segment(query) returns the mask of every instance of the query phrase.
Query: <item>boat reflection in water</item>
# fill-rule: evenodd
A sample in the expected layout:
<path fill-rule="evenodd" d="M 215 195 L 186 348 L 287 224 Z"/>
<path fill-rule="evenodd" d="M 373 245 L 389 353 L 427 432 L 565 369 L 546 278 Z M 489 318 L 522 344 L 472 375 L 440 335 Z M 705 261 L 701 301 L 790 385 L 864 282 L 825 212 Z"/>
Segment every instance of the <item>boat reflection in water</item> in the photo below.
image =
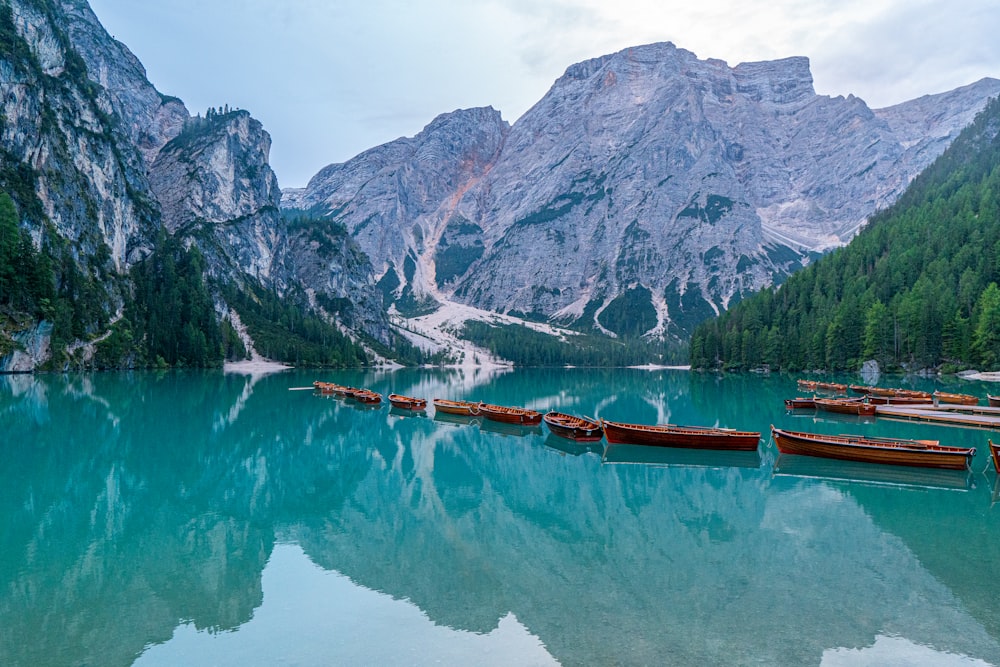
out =
<path fill-rule="evenodd" d="M 524 437 L 534 435 L 541 435 L 543 431 L 540 425 L 536 424 L 532 425 L 525 425 L 501 422 L 483 418 L 479 423 L 480 431 L 488 433 L 494 433 L 506 436 L 519 437 Z"/>
<path fill-rule="evenodd" d="M 600 442 L 595 442 L 575 441 L 549 433 L 544 442 L 545 446 L 561 453 L 573 456 L 578 456 L 589 453 L 602 454 L 604 450 L 604 445 Z"/>
<path fill-rule="evenodd" d="M 622 444 L 610 444 L 605 448 L 601 463 L 616 464 L 638 464 L 671 467 L 692 467 L 715 468 L 733 467 L 746 468 L 759 468 L 761 464 L 761 457 L 758 450 L 714 450 L 658 447 Z"/>
<path fill-rule="evenodd" d="M 426 411 L 422 409 L 403 408 L 392 406 L 389 411 L 389 414 L 396 417 L 405 418 L 426 418 L 427 416 Z"/>
<path fill-rule="evenodd" d="M 434 415 L 433 420 L 437 422 L 452 424 L 460 426 L 479 424 L 483 420 L 479 417 L 471 415 L 463 415 L 436 411 Z"/>
<path fill-rule="evenodd" d="M 970 470 L 955 470 L 891 465 L 803 456 L 792 454 L 779 454 L 775 462 L 773 471 L 775 476 L 786 476 L 825 481 L 857 483 L 875 486 L 967 491 L 975 488 L 974 476 Z"/>

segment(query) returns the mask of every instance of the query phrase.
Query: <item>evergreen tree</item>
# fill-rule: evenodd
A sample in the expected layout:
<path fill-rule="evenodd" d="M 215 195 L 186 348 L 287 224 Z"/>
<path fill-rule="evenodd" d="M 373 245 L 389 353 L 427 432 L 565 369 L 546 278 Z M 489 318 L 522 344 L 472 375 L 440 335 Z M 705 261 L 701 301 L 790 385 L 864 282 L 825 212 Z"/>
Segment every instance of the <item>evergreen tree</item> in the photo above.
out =
<path fill-rule="evenodd" d="M 992 100 L 941 156 L 917 178 L 892 207 L 873 216 L 854 240 L 790 277 L 779 289 L 764 291 L 739 303 L 719 318 L 703 323 L 691 336 L 692 366 L 701 367 L 749 368 L 763 362 L 786 369 L 817 368 L 844 370 L 858 367 L 864 360 L 875 359 L 885 366 L 1000 365 L 1000 352 L 993 337 L 998 330 L 994 307 L 995 285 L 1000 279 L 1000 102 Z M 754 343 L 764 330 L 780 341 L 780 345 Z"/>

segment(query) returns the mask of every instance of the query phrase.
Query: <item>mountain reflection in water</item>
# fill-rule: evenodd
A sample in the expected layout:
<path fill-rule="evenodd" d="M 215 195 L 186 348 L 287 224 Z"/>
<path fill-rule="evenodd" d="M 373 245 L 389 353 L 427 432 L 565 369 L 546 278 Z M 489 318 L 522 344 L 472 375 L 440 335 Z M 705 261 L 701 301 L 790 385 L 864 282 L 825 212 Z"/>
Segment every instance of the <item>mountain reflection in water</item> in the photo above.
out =
<path fill-rule="evenodd" d="M 818 664 L 891 638 L 1000 665 L 1000 616 L 994 610 L 1000 566 L 999 511 L 990 504 L 990 483 L 970 484 L 965 493 L 924 485 L 860 485 L 835 479 L 775 474 L 773 442 L 747 462 L 690 458 L 618 466 L 597 455 L 552 446 L 547 431 L 494 433 L 479 420 L 456 424 L 429 418 L 400 419 L 387 408 L 355 411 L 349 402 L 288 390 L 318 378 L 298 371 L 256 379 L 212 373 L 144 373 L 0 378 L 0 411 L 5 429 L 0 491 L 4 548 L 0 554 L 0 665 L 169 663 L 212 664 L 219 655 L 248 662 L 293 657 L 304 664 L 338 662 L 482 663 L 484 654 L 521 664 L 671 664 Z M 474 381 L 454 371 L 326 374 L 322 379 L 414 396 L 476 399 L 503 405 L 527 405 L 639 423 L 663 421 L 761 430 L 793 423 L 781 400 L 795 393 L 794 378 L 710 378 L 683 372 L 555 370 L 520 371 Z M 878 423 L 814 426 L 937 439 L 953 444 L 978 443 L 982 432 Z"/>

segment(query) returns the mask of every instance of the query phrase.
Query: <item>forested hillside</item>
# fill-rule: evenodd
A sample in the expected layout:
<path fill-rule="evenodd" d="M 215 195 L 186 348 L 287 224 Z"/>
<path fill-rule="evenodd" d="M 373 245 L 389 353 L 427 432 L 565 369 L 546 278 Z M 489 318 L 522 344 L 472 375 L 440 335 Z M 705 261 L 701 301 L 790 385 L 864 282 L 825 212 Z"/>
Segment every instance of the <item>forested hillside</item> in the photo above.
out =
<path fill-rule="evenodd" d="M 691 365 L 697 368 L 751 369 L 766 365 L 787 370 L 815 369 L 850 370 L 873 358 L 885 369 L 940 367 L 946 371 L 969 367 L 991 370 L 1000 367 L 1000 102 L 994 98 L 944 154 L 922 173 L 892 207 L 875 215 L 854 241 L 793 275 L 780 287 L 766 289 L 696 329 L 691 342 Z"/>

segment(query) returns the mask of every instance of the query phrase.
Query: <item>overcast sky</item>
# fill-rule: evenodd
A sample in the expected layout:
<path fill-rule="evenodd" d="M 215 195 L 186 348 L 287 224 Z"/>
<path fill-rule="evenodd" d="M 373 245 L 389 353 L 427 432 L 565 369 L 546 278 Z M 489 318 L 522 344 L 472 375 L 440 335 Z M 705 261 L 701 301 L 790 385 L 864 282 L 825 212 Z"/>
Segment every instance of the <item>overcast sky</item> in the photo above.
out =
<path fill-rule="evenodd" d="M 734 66 L 742 62 L 808 56 L 817 92 L 828 96 L 854 94 L 877 108 L 966 85 L 987 76 L 1000 78 L 1000 3 L 996 0 L 772 0 L 766 4 L 741 0 L 257 0 L 89 0 L 105 28 L 139 57 L 158 91 L 181 98 L 193 114 L 224 104 L 249 110 L 272 136 L 271 163 L 282 187 L 303 186 L 323 165 L 344 161 L 369 148 L 403 136 L 414 136 L 438 114 L 461 108 L 494 106 L 511 124 L 542 97 L 569 65 L 633 46 L 668 40 L 703 59 L 719 58 Z"/>

